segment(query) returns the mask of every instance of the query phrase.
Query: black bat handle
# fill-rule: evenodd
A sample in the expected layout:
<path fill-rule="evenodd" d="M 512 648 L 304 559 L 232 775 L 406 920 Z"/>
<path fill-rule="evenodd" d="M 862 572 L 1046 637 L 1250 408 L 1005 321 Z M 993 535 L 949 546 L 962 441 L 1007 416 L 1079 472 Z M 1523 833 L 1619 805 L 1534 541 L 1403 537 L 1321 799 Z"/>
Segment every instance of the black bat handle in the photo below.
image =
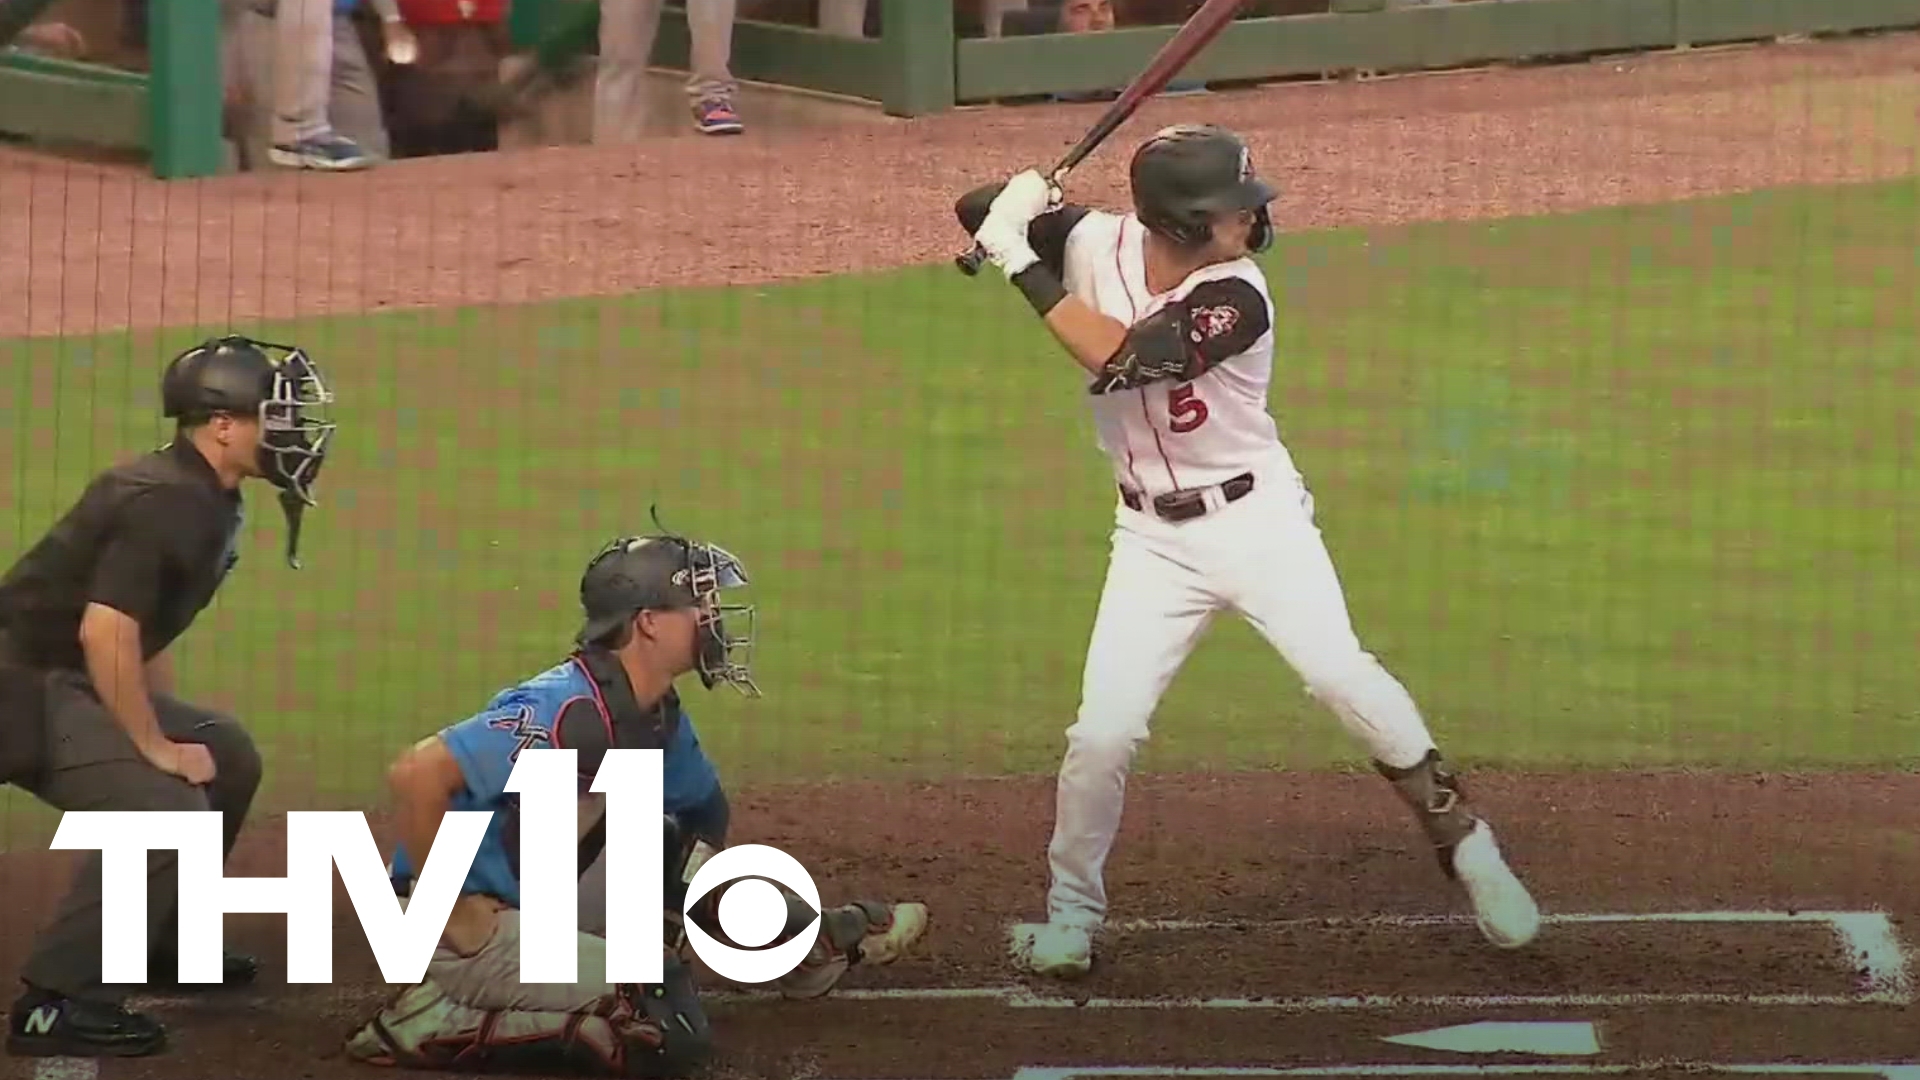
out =
<path fill-rule="evenodd" d="M 988 253 L 977 241 L 969 251 L 956 257 L 954 261 L 959 270 L 968 277 L 977 276 L 981 266 L 988 260 Z M 1086 150 L 1077 146 L 1073 153 L 1056 165 L 1050 173 L 1051 182 L 1057 186 L 1062 183 L 1068 171 L 1080 160 L 1086 156 Z"/>
<path fill-rule="evenodd" d="M 984 248 L 977 243 L 969 251 L 956 257 L 954 262 L 963 274 L 970 277 L 977 275 L 981 266 L 987 258 L 987 254 Z"/>

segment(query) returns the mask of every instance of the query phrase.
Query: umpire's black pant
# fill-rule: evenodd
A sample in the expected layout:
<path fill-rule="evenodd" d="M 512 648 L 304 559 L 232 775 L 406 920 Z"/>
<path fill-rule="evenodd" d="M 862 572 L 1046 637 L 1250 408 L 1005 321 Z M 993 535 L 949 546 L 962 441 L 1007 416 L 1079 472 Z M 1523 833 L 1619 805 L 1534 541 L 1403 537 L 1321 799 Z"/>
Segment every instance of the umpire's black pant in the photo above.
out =
<path fill-rule="evenodd" d="M 46 728 L 38 765 L 14 781 L 61 811 L 220 811 L 224 816 L 224 841 L 230 854 L 261 780 L 262 763 L 250 735 L 234 719 L 159 694 L 152 698 L 160 726 L 171 740 L 206 745 L 215 762 L 216 775 L 210 786 L 198 787 L 147 762 L 80 672 L 42 673 L 41 718 Z M 65 997 L 119 1003 L 136 988 L 102 981 L 102 856 L 88 853 L 52 921 L 44 927 L 21 974 L 31 986 Z M 177 943 L 177 852 L 150 852 L 147 893 L 149 951 L 171 956 Z M 6 722 L 25 722 L 29 718 L 15 715 Z"/>

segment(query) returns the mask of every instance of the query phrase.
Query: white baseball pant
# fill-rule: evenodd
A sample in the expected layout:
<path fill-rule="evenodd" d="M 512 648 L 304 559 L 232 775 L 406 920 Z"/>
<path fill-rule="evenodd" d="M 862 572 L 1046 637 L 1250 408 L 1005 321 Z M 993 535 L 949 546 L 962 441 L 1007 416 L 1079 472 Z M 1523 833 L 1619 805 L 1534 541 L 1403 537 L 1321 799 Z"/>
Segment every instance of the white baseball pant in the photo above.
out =
<path fill-rule="evenodd" d="M 1107 576 L 1086 655 L 1081 704 L 1057 778 L 1055 829 L 1050 845 L 1049 920 L 1061 924 L 1097 927 L 1108 911 L 1103 870 L 1121 822 L 1127 773 L 1162 696 L 1217 611 L 1235 610 L 1261 634 L 1377 760 L 1396 769 L 1415 765 L 1435 746 L 1408 690 L 1358 642 L 1338 577 L 1313 516 L 1312 497 L 1296 470 L 1276 467 L 1257 471 L 1255 490 L 1231 504 L 1212 488 L 1207 515 L 1178 524 L 1118 505 Z"/>

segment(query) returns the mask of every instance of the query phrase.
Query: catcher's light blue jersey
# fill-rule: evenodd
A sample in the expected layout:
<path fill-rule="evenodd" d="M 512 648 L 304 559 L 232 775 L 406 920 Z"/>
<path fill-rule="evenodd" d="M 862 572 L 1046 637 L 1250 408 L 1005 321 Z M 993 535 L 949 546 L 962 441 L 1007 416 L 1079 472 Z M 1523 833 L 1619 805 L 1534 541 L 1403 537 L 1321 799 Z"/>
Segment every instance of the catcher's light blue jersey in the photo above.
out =
<path fill-rule="evenodd" d="M 569 704 L 597 700 L 592 677 L 571 659 L 498 694 L 482 711 L 438 733 L 459 765 L 466 784 L 449 803 L 452 811 L 494 811 L 466 879 L 463 892 L 489 895 L 517 908 L 520 902 L 518 852 L 521 843 L 517 795 L 504 790 L 518 755 L 526 749 L 555 748 L 558 719 Z M 701 746 L 689 717 L 675 699 L 668 704 L 679 711 L 663 752 L 664 813 L 684 814 L 710 800 L 720 785 L 717 773 Z M 397 847 L 389 867 L 397 892 L 409 892 L 415 872 L 405 847 Z M 598 755 L 576 746 L 580 752 L 580 792 L 587 793 L 598 765 Z M 573 847 L 578 839 L 570 835 L 553 840 Z"/>

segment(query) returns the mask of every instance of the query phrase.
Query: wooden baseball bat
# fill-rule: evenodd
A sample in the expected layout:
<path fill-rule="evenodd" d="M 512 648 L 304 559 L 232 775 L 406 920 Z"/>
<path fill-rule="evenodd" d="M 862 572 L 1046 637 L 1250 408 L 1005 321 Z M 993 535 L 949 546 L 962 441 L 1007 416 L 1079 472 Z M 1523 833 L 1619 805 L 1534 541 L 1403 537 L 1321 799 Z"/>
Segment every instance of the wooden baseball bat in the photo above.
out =
<path fill-rule="evenodd" d="M 1162 91 L 1182 69 L 1233 20 L 1246 0 L 1206 0 L 1126 87 L 1092 127 L 1052 168 L 1048 178 L 1058 187 L 1069 172 L 1088 156 L 1133 114 L 1144 101 Z M 955 258 L 956 265 L 968 276 L 975 276 L 986 257 L 986 252 L 976 243 L 971 250 Z"/>

